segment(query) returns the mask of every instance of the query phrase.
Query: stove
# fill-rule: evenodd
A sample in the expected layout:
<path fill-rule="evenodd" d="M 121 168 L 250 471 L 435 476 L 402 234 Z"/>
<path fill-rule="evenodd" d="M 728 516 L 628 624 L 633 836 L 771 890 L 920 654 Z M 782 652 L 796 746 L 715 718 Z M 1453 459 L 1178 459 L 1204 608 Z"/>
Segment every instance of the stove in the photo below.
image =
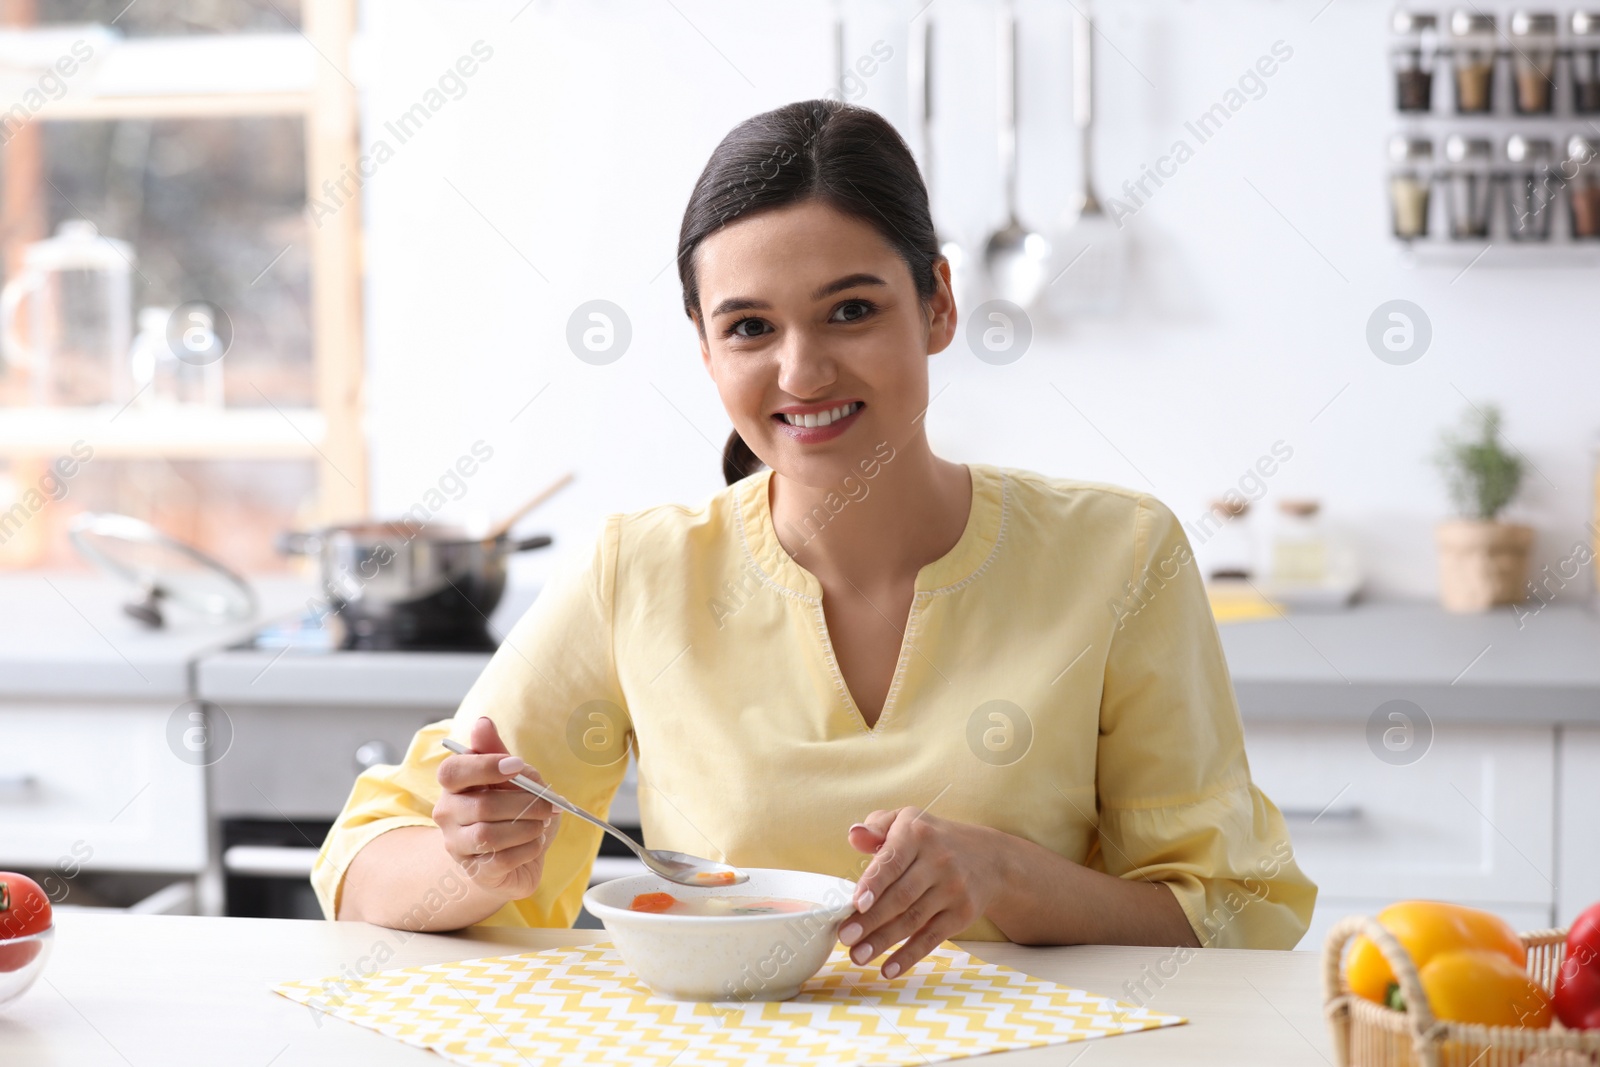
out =
<path fill-rule="evenodd" d="M 380 626 L 367 617 L 348 622 L 341 613 L 308 610 L 301 615 L 269 623 L 231 648 L 242 651 L 251 650 L 299 654 L 325 654 L 345 651 L 493 653 L 500 643 L 486 620 L 472 627 L 432 627 L 407 615 L 392 626 Z"/>

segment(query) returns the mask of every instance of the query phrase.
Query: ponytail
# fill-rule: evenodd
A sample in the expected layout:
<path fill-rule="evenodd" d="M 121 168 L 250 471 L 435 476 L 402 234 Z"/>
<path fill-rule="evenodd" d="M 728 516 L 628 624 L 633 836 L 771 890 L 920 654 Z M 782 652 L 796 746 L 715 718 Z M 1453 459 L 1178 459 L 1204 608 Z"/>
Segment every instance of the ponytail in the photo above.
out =
<path fill-rule="evenodd" d="M 723 451 L 722 467 L 726 482 L 729 486 L 761 469 L 764 465 L 744 441 L 736 429 L 730 433 Z"/>

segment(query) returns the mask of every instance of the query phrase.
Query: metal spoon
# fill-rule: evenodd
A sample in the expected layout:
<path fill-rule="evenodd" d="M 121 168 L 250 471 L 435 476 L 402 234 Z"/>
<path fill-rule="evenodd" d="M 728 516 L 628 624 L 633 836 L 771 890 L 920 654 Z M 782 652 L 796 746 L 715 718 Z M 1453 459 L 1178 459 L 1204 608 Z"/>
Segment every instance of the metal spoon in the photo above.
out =
<path fill-rule="evenodd" d="M 654 873 L 677 884 L 701 887 L 743 884 L 749 876 L 734 866 L 673 851 L 647 849 L 610 823 L 590 813 L 521 773 L 510 779 L 511 783 L 567 812 L 585 820 L 621 841 Z M 478 754 L 450 738 L 444 738 L 441 744 L 451 752 L 464 755 Z"/>
<path fill-rule="evenodd" d="M 995 293 L 1025 309 L 1032 304 L 1044 286 L 1050 244 L 1044 236 L 1023 226 L 1017 216 L 1017 56 L 1018 48 L 1015 12 L 1009 4 L 1002 10 L 1000 34 L 1000 153 L 1005 182 L 1007 222 L 989 238 L 984 251 L 985 266 Z"/>

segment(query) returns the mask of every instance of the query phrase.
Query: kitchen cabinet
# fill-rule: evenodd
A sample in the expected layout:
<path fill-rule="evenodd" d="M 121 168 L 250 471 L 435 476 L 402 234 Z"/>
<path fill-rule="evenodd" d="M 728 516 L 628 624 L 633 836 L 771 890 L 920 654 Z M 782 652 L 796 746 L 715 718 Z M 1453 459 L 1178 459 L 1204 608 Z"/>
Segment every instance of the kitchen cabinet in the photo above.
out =
<path fill-rule="evenodd" d="M 1559 861 L 1556 900 L 1558 925 L 1568 925 L 1590 905 L 1600 902 L 1600 726 L 1585 727 L 1571 726 L 1561 730 L 1558 764 L 1559 801 L 1557 831 Z"/>
<path fill-rule="evenodd" d="M 168 744 L 175 708 L 165 703 L 108 706 L 80 703 L 19 702 L 0 705 L 6 743 L 0 747 L 0 841 L 5 842 L 0 862 L 8 866 L 52 868 L 74 865 L 88 869 L 199 873 L 207 863 L 204 767 L 179 757 Z M 185 753 L 183 733 L 205 725 L 191 722 L 180 713 L 177 743 Z"/>
<path fill-rule="evenodd" d="M 1555 732 L 1549 729 L 1443 728 L 1418 762 L 1396 766 L 1381 761 L 1368 750 L 1363 723 L 1308 726 L 1263 725 L 1250 728 L 1248 743 L 1258 779 L 1283 809 L 1301 858 L 1329 895 L 1394 897 L 1408 893 L 1472 903 L 1500 902 L 1550 905 L 1553 898 Z"/>
<path fill-rule="evenodd" d="M 1508 920 L 1550 926 L 1555 898 L 1555 733 L 1554 729 L 1438 725 L 1427 750 L 1409 763 L 1387 763 L 1370 749 L 1366 721 L 1338 723 L 1247 723 L 1246 742 L 1254 780 L 1283 811 L 1300 865 L 1319 886 L 1318 919 L 1360 901 L 1384 902 L 1413 897 L 1445 899 L 1506 912 Z"/>

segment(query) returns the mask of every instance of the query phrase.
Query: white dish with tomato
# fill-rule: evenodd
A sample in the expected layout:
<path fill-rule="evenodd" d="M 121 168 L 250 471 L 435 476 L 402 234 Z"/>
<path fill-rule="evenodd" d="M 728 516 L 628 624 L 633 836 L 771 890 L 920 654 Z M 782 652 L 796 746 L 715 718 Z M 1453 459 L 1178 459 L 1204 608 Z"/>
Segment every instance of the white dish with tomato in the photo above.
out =
<path fill-rule="evenodd" d="M 38 884 L 24 875 L 0 871 L 0 1007 L 18 998 L 29 989 L 44 969 L 53 940 L 53 918 L 49 898 Z"/>
<path fill-rule="evenodd" d="M 624 961 L 653 993 L 667 998 L 692 1001 L 783 1000 L 795 996 L 807 980 L 817 973 L 835 946 L 839 927 L 854 910 L 855 882 L 827 875 L 781 869 L 743 868 L 749 880 L 736 886 L 689 887 L 670 883 L 652 874 L 625 877 L 591 887 L 584 895 L 585 908 L 603 923 Z"/>

